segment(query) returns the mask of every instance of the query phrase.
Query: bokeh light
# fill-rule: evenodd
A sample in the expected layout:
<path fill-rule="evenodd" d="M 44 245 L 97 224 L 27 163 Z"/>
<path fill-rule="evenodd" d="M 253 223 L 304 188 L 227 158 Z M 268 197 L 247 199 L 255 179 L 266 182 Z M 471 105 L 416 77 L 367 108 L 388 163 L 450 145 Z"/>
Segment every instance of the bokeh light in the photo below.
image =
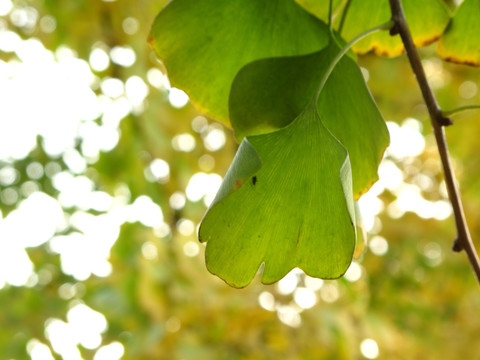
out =
<path fill-rule="evenodd" d="M 366 358 L 369 359 L 376 359 L 379 355 L 379 349 L 377 343 L 372 339 L 364 339 L 361 343 L 360 347 L 362 355 Z"/>

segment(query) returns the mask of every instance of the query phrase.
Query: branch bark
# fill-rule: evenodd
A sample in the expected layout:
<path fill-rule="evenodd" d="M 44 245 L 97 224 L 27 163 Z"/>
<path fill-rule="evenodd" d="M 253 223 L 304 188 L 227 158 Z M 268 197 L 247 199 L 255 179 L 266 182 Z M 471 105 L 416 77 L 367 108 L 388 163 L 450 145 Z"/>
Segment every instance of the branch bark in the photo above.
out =
<path fill-rule="evenodd" d="M 412 69 L 415 74 L 429 113 L 442 164 L 449 196 L 452 206 L 456 224 L 457 234 L 453 247 L 453 251 L 458 251 L 465 250 L 473 270 L 480 283 L 480 261 L 470 235 L 463 208 L 459 191 L 455 181 L 455 176 L 452 169 L 444 127 L 453 124 L 451 120 L 443 115 L 434 94 L 429 85 L 418 53 L 411 36 L 401 3 L 401 0 L 389 0 L 392 14 L 392 19 L 395 23 L 394 27 L 390 30 L 391 35 L 399 34 L 405 47 L 406 53 L 411 65 Z"/>

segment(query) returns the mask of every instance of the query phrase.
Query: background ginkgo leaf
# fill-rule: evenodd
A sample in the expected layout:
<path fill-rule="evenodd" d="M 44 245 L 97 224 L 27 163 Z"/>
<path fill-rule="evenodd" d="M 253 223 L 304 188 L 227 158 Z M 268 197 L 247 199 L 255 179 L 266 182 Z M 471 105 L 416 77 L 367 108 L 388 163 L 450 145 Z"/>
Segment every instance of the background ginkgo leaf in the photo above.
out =
<path fill-rule="evenodd" d="M 355 245 L 354 210 L 351 189 L 351 172 L 347 151 L 330 133 L 323 125 L 314 107 L 310 106 L 288 126 L 276 132 L 248 137 L 244 139 L 215 201 L 206 214 L 200 226 L 199 237 L 202 242 L 207 242 L 206 255 L 207 268 L 233 286 L 242 287 L 251 282 L 261 264 L 265 264 L 262 277 L 263 283 L 272 283 L 279 280 L 295 267 L 299 267 L 311 276 L 323 278 L 337 278 L 346 271 L 351 261 Z M 260 160 L 263 165 L 256 171 L 252 171 L 247 182 L 244 173 L 236 179 L 237 169 L 249 168 L 254 169 Z"/>
<path fill-rule="evenodd" d="M 439 0 L 403 0 L 402 2 L 408 24 L 416 46 L 423 46 L 431 43 L 439 38 L 447 25 L 450 18 L 445 4 Z M 340 35 L 348 41 L 368 29 L 386 22 L 391 18 L 391 12 L 388 0 L 352 0 L 345 19 L 345 23 Z M 382 32 L 371 35 L 353 46 L 354 51 L 362 54 L 372 50 L 377 54 L 387 56 L 396 56 L 403 53 L 403 46 L 399 37 L 391 37 L 388 32 Z"/>
<path fill-rule="evenodd" d="M 305 9 L 313 14 L 320 19 L 325 20 L 323 21 L 328 22 L 329 8 L 329 1 L 307 0 L 294 0 L 298 3 Z M 342 0 L 333 0 L 332 6 L 333 6 L 332 13 L 333 11 L 333 15 L 337 15 L 337 11 L 341 11 L 340 10 L 341 5 L 346 1 Z"/>
<path fill-rule="evenodd" d="M 465 0 L 458 8 L 454 16 L 438 44 L 437 52 L 443 59 L 454 62 L 468 64 L 478 66 L 480 65 L 480 1 L 476 0 Z"/>
<path fill-rule="evenodd" d="M 241 138 L 246 135 L 266 133 L 285 126 L 300 113 L 314 93 L 326 69 L 340 49 L 333 40 L 330 45 L 320 52 L 303 56 L 259 60 L 244 67 L 239 73 L 232 86 L 230 101 L 230 109 L 231 119 L 237 138 Z M 344 56 L 330 76 L 319 98 L 318 111 L 325 125 L 332 133 L 348 150 L 352 166 L 354 196 L 358 199 L 378 178 L 377 169 L 383 153 L 389 142 L 389 135 L 384 121 L 366 85 L 362 74 L 357 64 L 349 56 Z"/>
<path fill-rule="evenodd" d="M 172 85 L 186 91 L 194 102 L 203 110 L 217 119 L 228 123 L 228 97 L 232 81 L 241 67 L 254 60 L 269 57 L 301 55 L 317 51 L 328 43 L 328 30 L 325 24 L 309 13 L 292 0 L 270 0 L 266 1 L 250 0 L 172 0 L 159 14 L 155 20 L 150 36 L 150 40 L 157 54 L 165 63 Z"/>

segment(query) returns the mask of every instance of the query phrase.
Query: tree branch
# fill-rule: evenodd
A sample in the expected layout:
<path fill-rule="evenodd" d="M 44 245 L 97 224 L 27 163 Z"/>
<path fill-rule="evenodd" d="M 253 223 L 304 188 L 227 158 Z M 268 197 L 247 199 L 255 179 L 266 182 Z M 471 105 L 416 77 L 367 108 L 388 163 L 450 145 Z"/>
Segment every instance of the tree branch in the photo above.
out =
<path fill-rule="evenodd" d="M 480 282 L 480 261 L 477 254 L 468 229 L 459 192 L 455 180 L 455 176 L 452 169 L 445 135 L 444 126 L 451 125 L 452 121 L 448 118 L 444 116 L 429 85 L 418 53 L 411 36 L 400 0 L 389 0 L 392 14 L 392 19 L 395 24 L 391 31 L 391 35 L 399 34 L 400 35 L 413 71 L 415 74 L 429 113 L 442 164 L 449 196 L 453 209 L 457 231 L 457 237 L 454 242 L 453 249 L 455 251 L 465 250 L 478 281 Z"/>

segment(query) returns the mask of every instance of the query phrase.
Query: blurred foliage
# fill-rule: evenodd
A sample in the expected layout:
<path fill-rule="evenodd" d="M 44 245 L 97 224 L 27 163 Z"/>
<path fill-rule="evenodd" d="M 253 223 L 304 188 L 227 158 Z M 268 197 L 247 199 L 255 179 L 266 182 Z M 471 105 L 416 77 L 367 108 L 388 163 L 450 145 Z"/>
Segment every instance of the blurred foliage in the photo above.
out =
<path fill-rule="evenodd" d="M 380 257 L 369 248 L 357 262 L 362 270 L 359 280 L 326 281 L 314 293 L 318 301 L 315 306 L 303 310 L 294 299 L 294 291 L 285 291 L 278 285 L 261 286 L 259 277 L 247 288 L 236 291 L 206 271 L 203 258 L 203 245 L 197 254 L 185 250 L 197 239 L 192 232 L 181 231 L 182 220 L 190 219 L 196 227 L 205 211 L 204 202 L 187 200 L 185 207 L 170 207 L 172 194 L 183 193 L 193 175 L 199 172 L 224 174 L 237 146 L 230 131 L 226 130 L 226 145 L 216 152 L 205 148 L 205 132 L 193 130 L 191 121 L 199 115 L 191 104 L 179 109 L 172 106 L 166 89 L 150 86 L 144 108 L 125 117 L 120 124 L 120 140 L 113 150 L 102 152 L 97 161 L 92 161 L 83 174 L 94 182 L 95 189 L 112 195 L 125 194 L 129 202 L 145 194 L 161 207 L 164 220 L 172 232 L 155 230 L 138 222 L 125 222 L 110 253 L 111 275 L 104 277 L 92 275 L 83 281 L 64 273 L 61 259 L 49 242 L 27 249 L 37 280 L 22 286 L 5 285 L 0 291 L 0 358 L 5 359 L 36 358 L 28 352 L 34 338 L 53 349 L 45 331 L 52 318 L 66 320 L 68 310 L 80 302 L 105 315 L 109 327 L 102 336 L 102 346 L 118 341 L 124 346 L 124 359 L 362 359 L 361 344 L 366 339 L 374 339 L 378 345 L 380 359 L 472 359 L 478 356 L 477 338 L 480 328 L 476 315 L 480 308 L 477 284 L 464 254 L 455 254 L 450 250 L 455 234 L 454 220 L 423 219 L 411 211 L 397 217 L 390 209 L 398 194 L 387 189 L 380 196 L 382 210 L 375 219 L 370 240 L 380 236 L 388 240 L 388 252 Z M 95 73 L 99 80 L 110 77 L 124 81 L 134 74 L 146 80 L 150 68 L 162 69 L 146 42 L 154 16 L 164 6 L 165 1 L 81 1 L 14 1 L 14 9 L 25 9 L 37 15 L 32 26 L 19 26 L 13 10 L 0 18 L 0 32 L 8 30 L 18 33 L 23 39 L 38 38 L 53 52 L 66 45 L 87 62 L 93 47 L 129 46 L 135 50 L 136 62 L 127 68 L 113 63 L 106 69 Z M 441 171 L 425 108 L 406 58 L 385 59 L 366 54 L 358 59 L 369 77 L 368 84 L 385 118 L 400 124 L 408 117 L 419 119 L 426 144 L 425 151 L 418 157 L 389 158 L 401 170 L 405 184 L 428 184 L 421 187 L 423 197 L 432 201 L 443 199 Z M 479 112 L 471 111 L 454 116 L 455 125 L 446 129 L 473 239 L 480 240 L 480 208 L 478 135 L 480 131 Z M 424 64 L 441 106 L 447 109 L 480 102 L 478 69 L 441 62 L 435 55 L 435 45 L 422 50 Z M 69 172 L 69 166 L 63 157 L 52 158 L 44 151 L 40 137 L 37 148 L 24 159 L 0 162 L 1 169 L 12 165 L 18 172 L 17 181 L 9 186 L 0 185 L 1 212 L 4 219 L 28 196 L 18 190 L 29 181 L 28 166 L 35 162 Z M 156 158 L 164 159 L 170 166 L 169 181 L 148 181 L 145 168 Z M 191 152 L 175 151 L 171 141 L 175 136 L 188 133 L 195 138 L 196 146 Z M 55 198 L 60 196 L 49 175 L 36 180 L 39 189 Z M 126 18 L 137 18 L 138 30 L 131 34 L 124 31 Z M 96 350 L 78 345 L 83 358 L 94 359 Z M 9 188 L 20 193 L 17 203 L 5 201 Z M 16 54 L 0 51 L 0 60 L 18 61 Z M 297 287 L 309 290 L 308 279 L 299 274 Z M 276 306 L 267 311 L 269 301 L 259 303 L 259 299 L 271 299 Z M 64 212 L 71 215 L 79 209 L 65 207 Z M 76 229 L 68 225 L 61 233 L 68 234 Z M 101 212 L 91 209 L 86 212 L 99 217 Z M 2 238 L 0 242 L 15 242 L 16 238 Z M 54 359 L 62 358 L 51 349 Z M 98 95 L 102 90 L 92 85 Z M 27 227 L 32 219 L 24 219 Z"/>

